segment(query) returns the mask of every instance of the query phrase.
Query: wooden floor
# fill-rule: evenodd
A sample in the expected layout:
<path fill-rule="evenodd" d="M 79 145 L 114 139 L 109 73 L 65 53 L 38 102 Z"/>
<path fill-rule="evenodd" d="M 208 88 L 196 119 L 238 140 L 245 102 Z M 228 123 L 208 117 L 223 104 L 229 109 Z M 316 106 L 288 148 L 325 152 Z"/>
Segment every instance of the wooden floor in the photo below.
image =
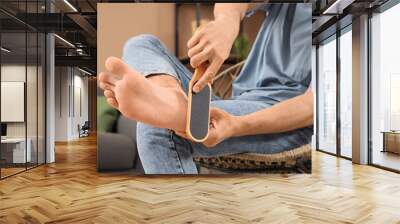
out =
<path fill-rule="evenodd" d="M 159 177 L 155 176 L 145 177 L 136 177 L 129 174 L 113 173 L 97 173 L 95 168 L 96 154 L 95 137 L 90 137 L 78 142 L 57 145 L 57 163 L 40 167 L 0 181 L 0 223 L 178 223 L 400 223 L 400 175 L 372 167 L 353 165 L 348 161 L 321 153 L 313 152 L 313 174 L 234 176 Z"/>
<path fill-rule="evenodd" d="M 0 177 L 5 177 L 21 172 L 25 170 L 26 170 L 25 167 L 23 168 L 1 168 L 1 174 L 2 176 Z"/>

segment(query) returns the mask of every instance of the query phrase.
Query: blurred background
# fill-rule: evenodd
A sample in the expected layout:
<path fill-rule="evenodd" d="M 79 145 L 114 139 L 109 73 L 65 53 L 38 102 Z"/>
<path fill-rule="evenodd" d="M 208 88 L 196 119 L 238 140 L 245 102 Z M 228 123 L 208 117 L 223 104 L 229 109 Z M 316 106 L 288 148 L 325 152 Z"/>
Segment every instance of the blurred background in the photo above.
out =
<path fill-rule="evenodd" d="M 189 4 L 183 4 L 167 3 L 163 4 L 141 3 L 135 4 L 100 4 L 98 7 L 98 46 L 103 46 L 98 49 L 98 62 L 104 62 L 107 57 L 112 55 L 120 57 L 124 43 L 131 37 L 141 34 L 152 34 L 160 38 L 160 39 L 172 53 L 176 55 L 184 64 L 188 63 L 187 52 L 187 42 L 190 38 L 197 27 L 213 19 L 213 4 L 209 3 Z M 265 17 L 265 13 L 257 12 L 256 14 L 243 21 L 241 27 L 240 34 L 229 58 L 226 63 L 233 64 L 245 59 L 252 44 L 255 39 L 259 28 Z M 98 70 L 104 70 L 104 63 L 98 63 Z"/>

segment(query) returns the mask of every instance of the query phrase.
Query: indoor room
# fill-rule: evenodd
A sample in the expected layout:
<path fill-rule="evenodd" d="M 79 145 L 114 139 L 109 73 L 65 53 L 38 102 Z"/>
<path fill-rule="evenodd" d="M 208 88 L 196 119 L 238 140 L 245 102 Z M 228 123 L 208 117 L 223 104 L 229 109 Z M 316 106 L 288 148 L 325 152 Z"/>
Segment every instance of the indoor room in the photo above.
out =
<path fill-rule="evenodd" d="M 240 2 L 222 5 L 215 2 L 173 2 L 119 0 L 1 0 L 0 5 L 0 122 L 1 126 L 0 163 L 0 223 L 314 223 L 400 223 L 400 193 L 400 66 L 398 62 L 400 47 L 400 3 L 396 0 L 301 0 L 287 1 L 279 0 Z M 130 114 L 125 112 L 116 85 L 134 79 L 128 91 L 129 106 L 135 106 L 142 93 L 154 92 L 132 84 L 151 82 L 148 88 L 158 85 L 170 90 L 177 83 L 183 89 L 186 109 L 184 118 L 164 119 L 185 128 L 183 134 L 171 127 L 142 121 L 154 114 L 155 120 L 170 112 L 168 107 L 151 111 L 139 107 Z M 234 35 L 228 44 L 221 42 L 213 48 L 230 45 L 216 72 L 201 71 L 201 66 L 212 64 L 209 58 L 200 66 L 193 66 L 190 39 L 218 19 L 217 6 L 232 6 L 223 19 L 237 25 L 237 34 L 228 33 L 229 23 L 222 25 L 207 43 Z M 228 123 L 264 110 L 251 110 L 250 97 L 234 111 L 215 109 L 216 101 L 233 100 L 240 95 L 249 93 L 249 83 L 259 87 L 271 86 L 274 93 L 258 101 L 275 101 L 268 107 L 256 104 L 267 112 L 281 104 L 274 116 L 261 116 L 241 127 Z M 200 79 L 192 78 L 200 73 L 213 75 L 202 87 L 209 90 L 197 115 L 206 127 L 207 137 L 200 140 L 192 136 L 192 109 L 197 92 L 192 89 Z M 160 81 L 153 77 L 167 74 L 154 69 L 165 65 L 164 60 L 157 61 L 160 53 L 175 66 L 169 75 L 189 74 L 183 80 L 180 76 Z M 306 111 L 313 116 L 299 116 L 307 121 L 298 126 L 269 133 L 260 133 L 260 128 L 284 127 L 300 115 L 299 111 Z M 268 77 L 262 81 L 242 76 L 254 64 L 271 68 L 267 73 L 261 69 L 258 75 Z M 231 135 L 218 136 L 216 144 L 207 143 L 218 128 L 218 119 L 227 119 L 222 130 Z M 249 136 L 259 140 L 252 144 L 230 141 L 234 139 L 244 140 Z M 289 149 L 275 150 L 280 144 L 279 138 L 290 145 Z M 309 12 L 303 21 L 299 17 L 301 7 Z M 308 101 L 291 101 L 306 94 Z M 149 56 L 155 60 L 131 61 Z M 219 145 L 233 150 L 219 152 Z M 238 87 L 242 79 L 252 81 Z M 211 153 L 201 155 L 202 146 Z M 282 71 L 278 77 L 271 77 L 275 71 Z M 154 97 L 142 101 L 150 105 Z M 277 99 L 284 92 L 289 97 Z M 248 134 L 236 134 L 245 129 Z M 258 51 L 261 59 L 254 58 Z M 171 155 L 166 161 L 164 153 Z M 271 124 L 265 121 L 273 117 Z M 281 83 L 285 88 L 276 88 Z M 243 92 L 234 92 L 242 87 Z"/>

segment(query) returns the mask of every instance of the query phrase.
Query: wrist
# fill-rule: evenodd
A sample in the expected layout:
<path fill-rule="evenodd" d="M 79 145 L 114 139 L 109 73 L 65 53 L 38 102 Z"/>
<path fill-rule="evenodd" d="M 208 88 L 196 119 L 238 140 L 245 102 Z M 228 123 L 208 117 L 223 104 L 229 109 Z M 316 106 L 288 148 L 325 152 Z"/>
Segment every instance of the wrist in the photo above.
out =
<path fill-rule="evenodd" d="M 217 15 L 214 16 L 214 20 L 220 21 L 218 20 L 224 20 L 234 22 L 233 24 L 240 24 L 240 22 L 241 18 L 239 13 L 231 12 L 227 12 L 229 13 L 221 13 Z"/>
<path fill-rule="evenodd" d="M 227 26 L 224 27 L 230 27 L 228 26 L 230 25 L 233 36 L 234 35 L 233 39 L 235 39 L 238 33 L 239 33 L 241 17 L 239 13 L 235 13 L 231 12 L 233 13 L 229 13 L 219 14 L 217 17 L 216 15 L 214 21 L 219 21 L 224 23 L 229 25 Z"/>
<path fill-rule="evenodd" d="M 248 125 L 246 125 L 247 121 L 245 116 L 233 116 L 232 119 L 233 119 L 231 131 L 231 137 L 239 137 L 245 135 L 246 130 L 245 130 Z"/>

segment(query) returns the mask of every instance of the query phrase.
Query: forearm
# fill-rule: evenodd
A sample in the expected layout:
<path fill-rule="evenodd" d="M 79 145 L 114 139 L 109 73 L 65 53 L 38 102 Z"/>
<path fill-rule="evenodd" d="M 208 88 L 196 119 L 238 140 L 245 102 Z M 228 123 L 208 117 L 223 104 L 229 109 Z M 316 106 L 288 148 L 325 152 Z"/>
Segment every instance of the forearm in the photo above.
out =
<path fill-rule="evenodd" d="M 237 33 L 239 30 L 241 20 L 244 18 L 246 12 L 249 7 L 249 3 L 216 3 L 214 7 L 214 18 L 215 20 L 222 19 L 226 19 L 230 20 L 237 30 Z"/>
<path fill-rule="evenodd" d="M 239 116 L 235 118 L 234 136 L 240 136 L 262 134 L 267 134 L 285 132 L 309 126 L 313 124 L 313 95 L 310 89 L 307 92 L 301 95 L 277 104 L 269 108 L 262 110 L 243 116 Z"/>
<path fill-rule="evenodd" d="M 249 7 L 249 3 L 216 3 L 214 7 L 214 15 L 215 19 L 217 19 L 223 17 L 228 16 L 232 18 L 238 19 L 238 24 L 243 19 L 246 12 Z"/>

